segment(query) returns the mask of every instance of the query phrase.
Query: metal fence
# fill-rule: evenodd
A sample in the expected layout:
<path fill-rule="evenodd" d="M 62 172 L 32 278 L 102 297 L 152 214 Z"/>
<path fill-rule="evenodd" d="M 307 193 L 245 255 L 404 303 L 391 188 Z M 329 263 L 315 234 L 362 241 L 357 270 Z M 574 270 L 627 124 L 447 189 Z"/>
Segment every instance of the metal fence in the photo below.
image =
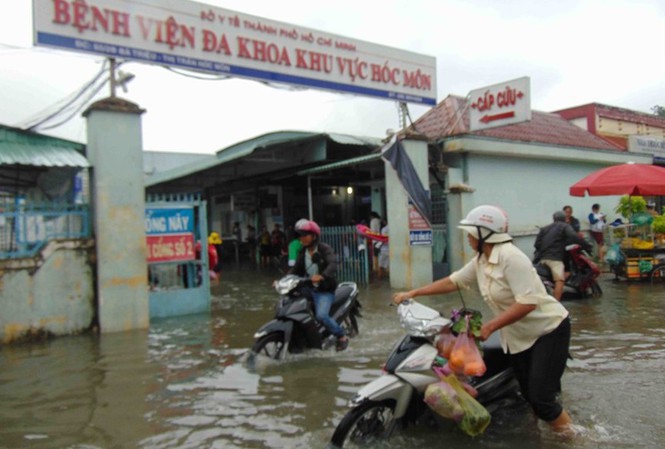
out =
<path fill-rule="evenodd" d="M 338 281 L 350 281 L 355 282 L 361 285 L 368 285 L 370 277 L 370 268 L 368 251 L 370 246 L 364 237 L 360 236 L 354 226 L 341 226 L 337 227 L 323 227 L 322 230 L 321 240 L 331 246 L 337 255 L 339 260 L 337 275 Z"/>
<path fill-rule="evenodd" d="M 60 239 L 76 239 L 87 238 L 91 236 L 88 205 L 57 202 L 28 202 L 22 199 L 10 198 L 0 198 L 0 259 L 8 259 L 28 257 L 32 257 L 51 240 Z"/>
<path fill-rule="evenodd" d="M 339 227 L 323 227 L 321 240 L 332 246 L 338 257 L 339 261 L 337 277 L 339 281 L 352 281 L 362 285 L 368 285 L 370 281 L 371 269 L 372 245 L 367 239 L 358 234 L 354 226 L 343 226 Z M 436 226 L 433 230 L 432 261 L 436 264 L 441 264 L 447 262 L 446 251 L 446 231 L 444 226 Z"/>

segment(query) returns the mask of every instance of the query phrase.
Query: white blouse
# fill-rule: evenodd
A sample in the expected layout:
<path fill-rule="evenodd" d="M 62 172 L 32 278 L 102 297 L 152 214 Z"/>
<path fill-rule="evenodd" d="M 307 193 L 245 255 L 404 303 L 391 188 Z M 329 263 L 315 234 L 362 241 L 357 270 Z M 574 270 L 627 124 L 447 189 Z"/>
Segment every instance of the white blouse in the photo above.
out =
<path fill-rule="evenodd" d="M 554 330 L 568 315 L 568 311 L 553 297 L 548 295 L 542 282 L 528 257 L 512 243 L 495 244 L 489 259 L 483 254 L 480 260 L 476 257 L 459 270 L 451 274 L 450 278 L 460 288 L 477 287 L 485 301 L 497 316 L 515 303 L 536 305 L 535 309 L 524 317 L 500 330 L 501 341 L 504 352 L 515 354 L 530 348 L 538 338 Z"/>

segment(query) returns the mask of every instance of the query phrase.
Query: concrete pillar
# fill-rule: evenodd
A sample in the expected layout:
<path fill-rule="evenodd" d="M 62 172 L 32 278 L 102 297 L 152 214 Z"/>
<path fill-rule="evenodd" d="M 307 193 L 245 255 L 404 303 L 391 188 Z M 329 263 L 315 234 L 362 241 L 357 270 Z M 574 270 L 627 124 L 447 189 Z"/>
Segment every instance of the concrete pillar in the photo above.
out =
<path fill-rule="evenodd" d="M 410 289 L 431 283 L 433 278 L 432 245 L 421 245 L 411 246 L 409 241 L 408 196 L 390 163 L 385 162 L 385 177 L 387 205 L 387 214 L 390 233 L 390 279 L 391 287 L 397 289 Z M 412 163 L 424 187 L 429 190 L 428 150 L 426 141 L 404 140 L 402 144 Z"/>
<path fill-rule="evenodd" d="M 87 156 L 92 166 L 91 189 L 91 200 L 97 259 L 97 292 L 99 324 L 102 333 L 149 328 L 149 305 L 147 282 L 146 241 L 144 220 L 145 214 L 145 199 L 143 176 L 141 115 L 144 111 L 134 104 L 122 99 L 113 97 L 93 103 L 83 114 L 87 119 Z"/>

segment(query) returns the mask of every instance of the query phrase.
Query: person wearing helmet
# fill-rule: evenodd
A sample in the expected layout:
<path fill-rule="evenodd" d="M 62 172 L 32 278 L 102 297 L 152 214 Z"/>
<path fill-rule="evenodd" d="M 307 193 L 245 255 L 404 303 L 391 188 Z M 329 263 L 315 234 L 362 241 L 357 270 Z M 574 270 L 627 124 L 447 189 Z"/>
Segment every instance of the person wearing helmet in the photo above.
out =
<path fill-rule="evenodd" d="M 555 283 L 553 295 L 557 300 L 561 300 L 563 294 L 566 275 L 565 271 L 566 251 L 566 246 L 570 244 L 576 243 L 590 253 L 592 249 L 591 244 L 577 234 L 571 225 L 565 222 L 567 217 L 565 211 L 555 211 L 553 215 L 553 222 L 550 224 L 540 229 L 534 244 L 535 252 L 534 263 L 540 263 L 550 269 L 552 275 L 552 279 Z"/>
<path fill-rule="evenodd" d="M 223 242 L 221 237 L 218 232 L 212 231 L 208 237 L 208 247 L 209 269 L 210 280 L 218 280 L 221 271 L 221 267 L 219 255 L 221 251 L 221 246 Z"/>
<path fill-rule="evenodd" d="M 570 321 L 568 311 L 554 298 L 547 293 L 530 259 L 512 243 L 512 238 L 508 233 L 508 218 L 505 212 L 496 206 L 484 205 L 472 209 L 458 227 L 467 233 L 468 243 L 478 254 L 463 267 L 449 276 L 422 287 L 405 292 L 398 292 L 393 297 L 393 302 L 398 304 L 407 299 L 422 296 L 454 292 L 462 288 L 477 287 L 494 316 L 482 325 L 480 339 L 484 341 L 495 331 L 500 331 L 502 348 L 509 356 L 523 395 L 539 418 L 549 423 L 556 432 L 572 431 L 572 420 L 556 399 L 569 352 L 570 336 Z"/>
<path fill-rule="evenodd" d="M 301 276 L 309 276 L 314 286 L 313 295 L 316 317 L 337 339 L 336 350 L 341 351 L 347 348 L 349 341 L 344 329 L 329 315 L 330 309 L 334 301 L 334 292 L 337 286 L 337 282 L 335 277 L 337 268 L 337 257 L 332 247 L 320 241 L 321 230 L 317 223 L 311 220 L 301 219 L 296 222 L 294 230 L 299 237 L 302 247 L 298 253 L 293 267 L 289 272 Z"/>

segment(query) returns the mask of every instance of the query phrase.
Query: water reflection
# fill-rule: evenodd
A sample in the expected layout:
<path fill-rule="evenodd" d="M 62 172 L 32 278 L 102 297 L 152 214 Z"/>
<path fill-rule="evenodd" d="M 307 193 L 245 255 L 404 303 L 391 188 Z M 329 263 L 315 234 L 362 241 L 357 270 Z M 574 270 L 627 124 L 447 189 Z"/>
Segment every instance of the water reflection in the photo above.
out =
<path fill-rule="evenodd" d="M 214 310 L 209 314 L 153 322 L 150 331 L 62 338 L 43 343 L 0 349 L 0 448 L 166 448 L 301 448 L 324 447 L 357 389 L 376 376 L 393 343 L 401 336 L 393 308 L 387 307 L 390 290 L 376 286 L 360 291 L 364 317 L 360 321 L 361 333 L 346 352 L 313 351 L 283 363 L 247 358 L 246 349 L 252 345 L 254 331 L 272 317 L 275 298 L 269 288 L 272 274 L 228 273 L 215 293 Z M 495 416 L 486 434 L 472 440 L 458 431 L 425 426 L 412 427 L 376 448 L 440 447 L 444 442 L 455 448 L 607 447 L 659 447 L 665 438 L 662 381 L 665 358 L 662 289 L 643 284 L 612 283 L 610 279 L 603 279 L 603 299 L 565 302 L 573 319 L 572 360 L 565 375 L 563 400 L 584 433 L 573 442 L 563 441 L 535 422 L 527 409 L 505 410 Z M 459 306 L 459 298 L 425 301 L 444 311 Z M 468 294 L 467 303 L 489 313 Z"/>

